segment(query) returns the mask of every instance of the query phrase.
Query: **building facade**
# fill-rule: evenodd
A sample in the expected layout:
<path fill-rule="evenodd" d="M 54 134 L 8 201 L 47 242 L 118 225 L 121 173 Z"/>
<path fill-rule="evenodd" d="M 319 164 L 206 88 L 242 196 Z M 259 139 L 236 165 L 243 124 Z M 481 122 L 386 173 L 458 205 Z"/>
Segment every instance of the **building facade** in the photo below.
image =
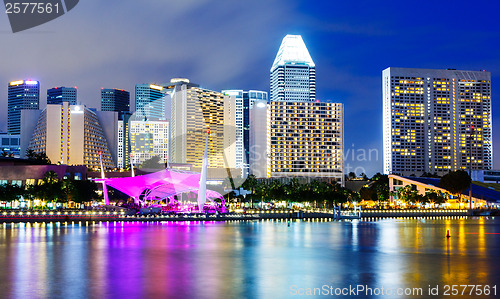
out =
<path fill-rule="evenodd" d="M 21 158 L 20 157 L 20 135 L 13 135 L 5 133 L 0 133 L 0 146 L 1 144 L 0 152 L 0 156 L 5 157 Z"/>
<path fill-rule="evenodd" d="M 47 104 L 63 104 L 61 103 L 66 102 L 72 105 L 76 105 L 77 103 L 77 88 L 75 87 L 53 87 L 55 88 L 48 89 L 47 92 Z"/>
<path fill-rule="evenodd" d="M 271 94 L 270 95 L 271 101 L 314 101 L 316 97 L 315 78 L 315 65 L 309 53 L 301 36 L 299 35 L 286 35 L 283 40 L 270 71 Z"/>
<path fill-rule="evenodd" d="M 441 175 L 457 170 L 488 170 L 492 168 L 491 76 L 490 72 L 480 71 L 438 70 L 429 69 L 391 68 L 383 70 L 383 123 L 384 145 L 384 173 L 388 174 L 413 175 L 421 175 L 425 172 Z"/>
<path fill-rule="evenodd" d="M 208 154 L 209 168 L 236 168 L 236 125 L 235 121 L 236 115 L 235 98 L 227 96 L 219 92 L 201 88 L 197 85 L 186 81 L 174 82 L 169 88 L 172 90 L 171 115 L 171 130 L 170 151 L 171 163 L 190 163 L 195 168 L 201 167 L 207 133 L 209 132 Z"/>
<path fill-rule="evenodd" d="M 35 125 L 33 133 L 27 149 L 32 150 L 37 153 L 46 153 L 51 162 L 69 165 L 84 165 L 90 168 L 100 169 L 100 158 L 99 153 L 102 153 L 102 161 L 105 168 L 114 168 L 115 166 L 111 152 L 109 149 L 104 130 L 99 122 L 99 118 L 96 112 L 82 105 L 70 105 L 66 101 L 59 105 L 49 105 L 40 113 Z"/>
<path fill-rule="evenodd" d="M 168 89 L 161 85 L 151 84 L 136 84 L 136 98 L 135 100 L 136 116 L 147 120 L 148 119 L 165 120 L 169 119 L 168 110 L 168 106 L 170 106 L 170 102 L 169 89 Z"/>
<path fill-rule="evenodd" d="M 134 117 L 129 120 L 128 126 L 130 141 L 130 150 L 132 162 L 135 167 L 139 167 L 143 162 L 156 156 L 160 157 L 160 163 L 165 163 L 168 161 L 169 129 L 169 122 L 165 120 L 144 120 L 141 118 L 134 118 Z"/>
<path fill-rule="evenodd" d="M 130 112 L 118 112 L 117 135 L 117 167 L 121 169 L 126 168 L 130 165 L 130 156 L 131 152 L 130 137 L 130 130 L 129 121 L 132 115 Z"/>
<path fill-rule="evenodd" d="M 298 177 L 329 178 L 334 179 L 343 185 L 344 171 L 343 153 L 344 146 L 343 105 L 339 103 L 311 102 L 297 102 L 278 101 L 269 103 L 267 115 L 267 166 L 266 177 Z"/>
<path fill-rule="evenodd" d="M 130 112 L 130 92 L 120 89 L 101 89 L 101 111 Z"/>
<path fill-rule="evenodd" d="M 39 97 L 40 85 L 38 81 L 30 80 L 19 80 L 10 82 L 8 86 L 8 134 L 20 135 L 21 131 L 21 110 L 39 110 Z"/>
<path fill-rule="evenodd" d="M 236 158 L 235 162 L 236 168 L 240 168 L 245 177 L 249 175 L 250 147 L 250 110 L 256 100 L 262 100 L 267 102 L 268 98 L 268 93 L 264 91 L 251 90 L 247 91 L 241 90 L 223 90 L 222 93 L 230 97 L 234 97 L 235 105 L 235 113 L 236 137 L 235 152 Z"/>
<path fill-rule="evenodd" d="M 251 174 L 258 178 L 266 178 L 268 173 L 267 169 L 268 155 L 268 134 L 271 130 L 268 130 L 268 101 L 258 99 L 250 109 L 250 125 L 249 129 L 250 133 L 249 140 L 250 147 L 249 148 L 250 153 L 249 157 L 250 173 Z"/>

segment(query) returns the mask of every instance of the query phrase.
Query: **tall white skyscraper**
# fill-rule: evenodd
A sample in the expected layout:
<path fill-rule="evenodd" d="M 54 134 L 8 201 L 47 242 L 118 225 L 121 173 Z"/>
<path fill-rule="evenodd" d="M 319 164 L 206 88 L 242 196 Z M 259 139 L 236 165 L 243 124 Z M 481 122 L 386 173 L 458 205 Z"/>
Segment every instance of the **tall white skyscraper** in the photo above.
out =
<path fill-rule="evenodd" d="M 388 174 L 420 175 L 426 172 L 442 175 L 454 170 L 468 170 L 470 165 L 475 170 L 489 170 L 492 166 L 491 78 L 491 73 L 483 71 L 441 70 L 427 69 L 398 68 L 389 67 L 383 71 L 383 123 L 384 145 L 384 172 Z"/>
<path fill-rule="evenodd" d="M 250 127 L 250 109 L 252 108 L 255 101 L 259 100 L 268 101 L 268 93 L 264 91 L 251 90 L 247 91 L 241 90 L 223 90 L 222 93 L 235 99 L 235 112 L 236 140 L 236 168 L 242 169 L 242 174 L 245 178 L 249 173 L 250 147 L 250 135 L 249 131 Z"/>
<path fill-rule="evenodd" d="M 249 112 L 250 122 L 250 172 L 258 177 L 277 178 L 306 178 L 310 179 L 323 178 L 336 181 L 343 185 L 344 162 L 343 155 L 344 144 L 343 105 L 339 103 L 321 102 L 315 99 L 315 66 L 301 37 L 296 35 L 287 35 L 283 40 L 275 60 L 271 68 L 271 102 L 257 100 Z"/>
<path fill-rule="evenodd" d="M 271 101 L 314 101 L 316 96 L 315 93 L 315 65 L 300 35 L 286 35 L 283 40 L 270 71 L 271 93 Z"/>

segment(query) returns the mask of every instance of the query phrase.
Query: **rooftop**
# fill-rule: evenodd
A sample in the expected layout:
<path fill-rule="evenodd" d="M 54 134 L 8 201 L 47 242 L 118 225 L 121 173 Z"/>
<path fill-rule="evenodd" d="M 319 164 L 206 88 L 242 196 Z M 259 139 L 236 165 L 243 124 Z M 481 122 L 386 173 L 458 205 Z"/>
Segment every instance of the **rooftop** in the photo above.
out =
<path fill-rule="evenodd" d="M 274 62 L 271 68 L 271 72 L 276 68 L 280 66 L 289 65 L 306 65 L 310 67 L 316 67 L 311 57 L 301 36 L 299 35 L 286 35 L 283 39 Z"/>

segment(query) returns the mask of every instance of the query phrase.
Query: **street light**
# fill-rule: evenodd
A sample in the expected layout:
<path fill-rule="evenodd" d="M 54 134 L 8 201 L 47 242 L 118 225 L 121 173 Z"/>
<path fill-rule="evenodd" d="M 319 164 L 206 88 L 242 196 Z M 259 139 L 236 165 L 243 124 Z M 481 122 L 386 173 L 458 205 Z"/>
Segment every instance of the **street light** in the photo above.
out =
<path fill-rule="evenodd" d="M 469 174 L 471 181 L 470 180 L 469 193 L 469 208 L 472 209 L 472 157 L 472 144 L 473 140 L 474 126 L 472 125 L 470 126 L 469 143 Z"/>

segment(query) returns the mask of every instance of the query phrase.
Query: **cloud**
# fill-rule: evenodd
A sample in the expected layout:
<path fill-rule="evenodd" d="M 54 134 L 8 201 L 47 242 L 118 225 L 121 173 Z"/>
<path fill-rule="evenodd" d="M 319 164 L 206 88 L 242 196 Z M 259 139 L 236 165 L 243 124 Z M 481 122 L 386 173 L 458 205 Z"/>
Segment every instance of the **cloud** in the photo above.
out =
<path fill-rule="evenodd" d="M 68 14 L 43 26 L 21 33 L 2 36 L 1 62 L 2 68 L 0 94 L 6 95 L 6 82 L 19 78 L 35 78 L 41 81 L 41 99 L 43 104 L 47 88 L 61 85 L 78 86 L 79 100 L 93 107 L 99 107 L 100 87 L 118 87 L 133 91 L 135 84 L 149 82 L 167 82 L 172 77 L 183 76 L 210 89 L 219 90 L 226 88 L 268 89 L 268 70 L 284 32 L 277 20 L 293 17 L 293 6 L 287 5 L 285 0 L 265 1 L 243 1 L 233 2 L 200 0 L 178 1 L 136 1 L 104 2 L 95 0 L 82 2 Z M 6 98 L 2 97 L 0 104 L 6 107 Z M 271 61 L 263 65 L 264 60 Z M 0 117 L 5 120 L 6 114 Z"/>

